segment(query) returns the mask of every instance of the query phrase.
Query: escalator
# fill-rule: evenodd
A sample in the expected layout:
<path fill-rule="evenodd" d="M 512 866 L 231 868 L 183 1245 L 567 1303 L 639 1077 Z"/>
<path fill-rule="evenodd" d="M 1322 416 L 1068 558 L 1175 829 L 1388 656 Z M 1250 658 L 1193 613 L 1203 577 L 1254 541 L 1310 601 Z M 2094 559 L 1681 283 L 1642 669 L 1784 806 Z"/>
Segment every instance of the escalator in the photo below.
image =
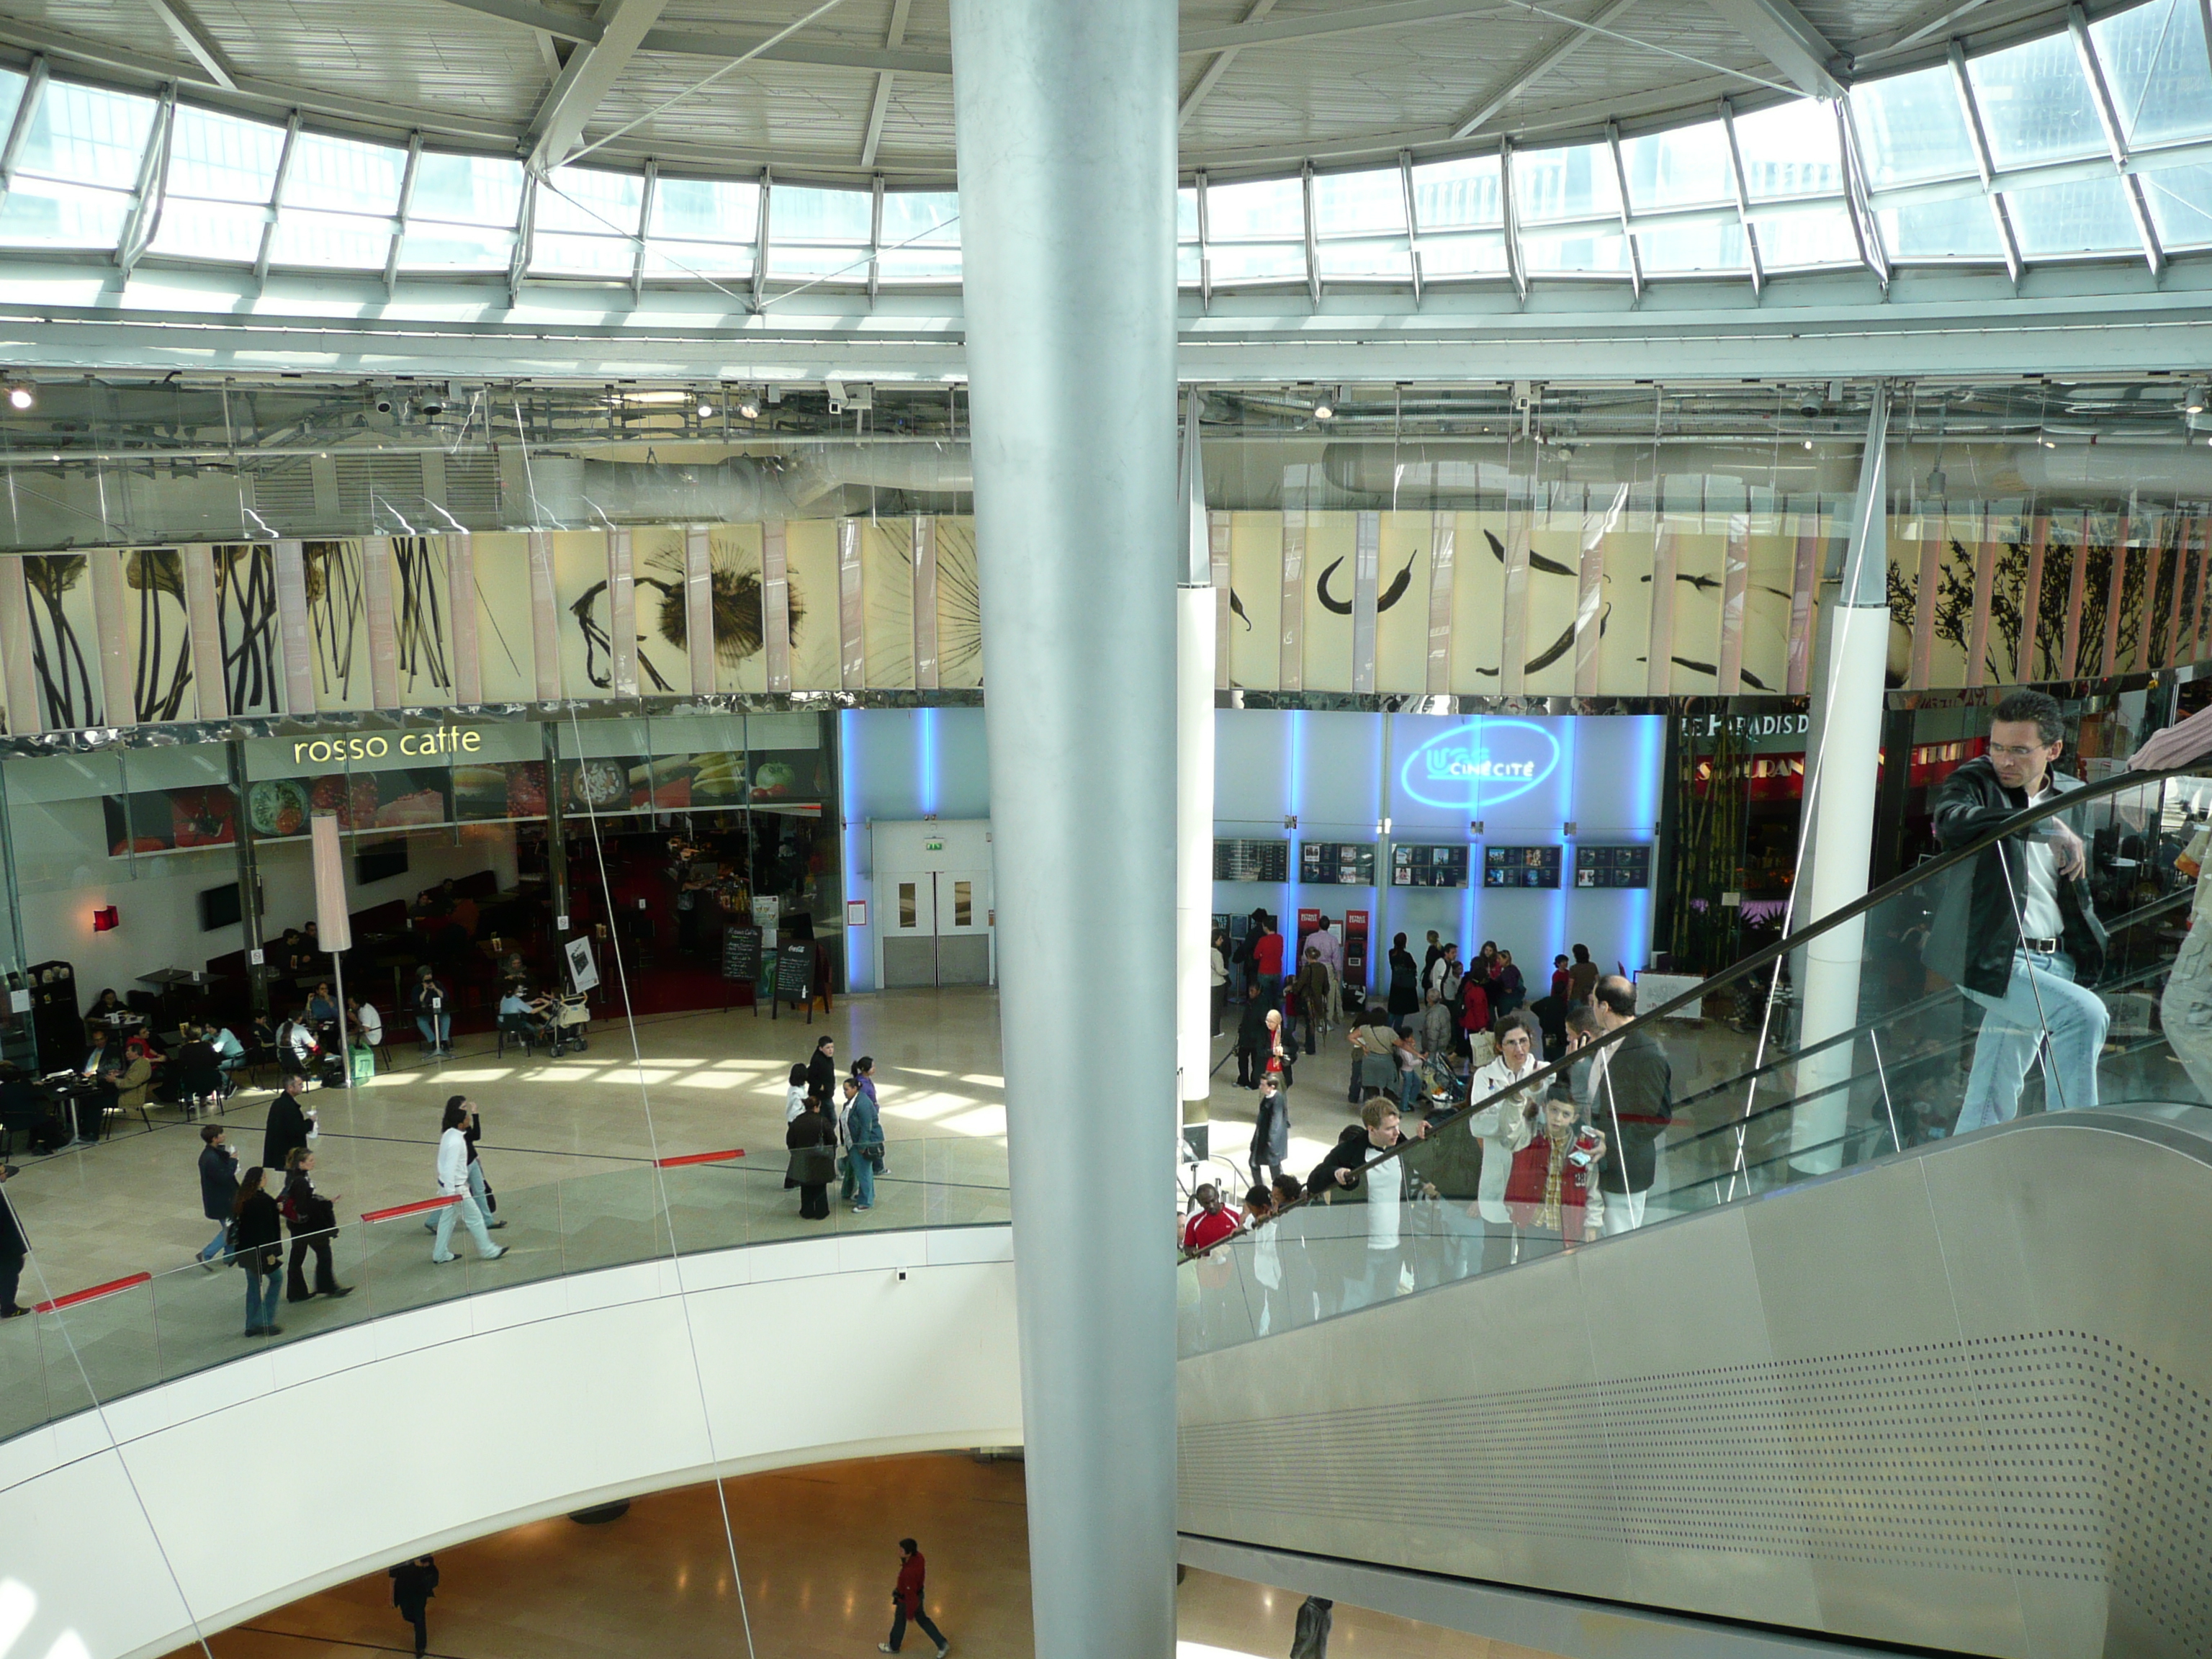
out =
<path fill-rule="evenodd" d="M 1429 1115 L 1425 1137 L 1374 1157 L 1355 1189 L 1333 1188 L 1182 1266 L 1179 1523 L 1186 1562 L 1566 1653 L 1919 1650 L 2058 1659 L 2212 1653 L 2212 921 L 2185 951 L 2212 781 L 2204 769 L 2120 777 L 2047 803 L 1532 1073 L 1522 1083 Z M 1994 875 L 2018 928 L 2023 848 L 2046 843 L 2055 818 L 2081 835 L 2106 948 L 2081 948 L 2078 987 L 2045 957 L 2014 970 L 2030 994 L 1988 1006 L 1930 964 L 1955 963 L 1972 882 Z M 1575 1137 L 1605 1128 L 1652 1146 L 1639 1225 L 1622 1200 L 1586 1239 L 1568 1194 Z M 1654 1042 L 1672 1072 L 1670 1122 L 1591 1089 L 1592 1070 Z M 1573 1094 L 1557 1154 L 1541 1127 L 1527 1130 L 1505 1193 L 1480 1178 L 1527 1104 Z"/>

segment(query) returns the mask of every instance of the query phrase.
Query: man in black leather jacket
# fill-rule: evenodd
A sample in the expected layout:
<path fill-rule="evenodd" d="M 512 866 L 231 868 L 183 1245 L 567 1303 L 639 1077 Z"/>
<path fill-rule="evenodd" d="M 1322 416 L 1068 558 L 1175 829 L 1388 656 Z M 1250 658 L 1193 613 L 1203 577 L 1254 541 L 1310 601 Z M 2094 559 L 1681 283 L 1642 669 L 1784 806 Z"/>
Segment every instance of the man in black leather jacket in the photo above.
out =
<path fill-rule="evenodd" d="M 2097 1105 L 2097 1063 L 2109 1018 L 2105 1006 L 2081 981 L 2094 978 L 2103 966 L 2106 938 L 2090 897 L 2084 840 L 2061 814 L 1997 842 L 1948 875 L 1923 960 L 1986 1010 L 1954 1135 L 2014 1118 L 2027 1069 L 2047 1036 L 2046 1106 L 2051 1110 Z M 2025 809 L 2081 788 L 2080 781 L 2051 770 L 2064 744 L 2060 706 L 2046 694 L 2023 690 L 2005 696 L 1993 713 L 1988 754 L 1961 765 L 1933 792 L 1930 802 L 1936 838 L 1948 851 L 1980 840 Z"/>

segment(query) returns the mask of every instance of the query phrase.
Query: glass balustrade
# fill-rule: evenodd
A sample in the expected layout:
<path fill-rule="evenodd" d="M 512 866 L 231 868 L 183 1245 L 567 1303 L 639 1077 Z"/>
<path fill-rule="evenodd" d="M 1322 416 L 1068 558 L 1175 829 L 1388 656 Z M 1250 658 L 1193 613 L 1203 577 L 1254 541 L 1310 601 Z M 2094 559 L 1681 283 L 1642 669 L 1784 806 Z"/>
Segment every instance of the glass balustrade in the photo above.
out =
<path fill-rule="evenodd" d="M 1693 989 L 1610 1030 L 1530 1031 L 1537 1048 L 1510 1075 L 1423 1092 L 1397 1125 L 1407 1139 L 1386 1151 L 1390 1127 L 1358 1131 L 1342 1176 L 1324 1171 L 1316 1193 L 1181 1264 L 1181 1351 L 1185 1356 L 1263 1337 L 1484 1273 L 1500 1271 L 1856 1168 L 2028 1115 L 2122 1109 L 2187 1117 L 2212 1103 L 2212 925 L 2191 933 L 2202 866 L 2212 861 L 2212 768 L 2121 776 L 2003 820 L 2003 830 L 1946 851 L 1826 921 L 1793 933 Z"/>
<path fill-rule="evenodd" d="M 781 1146 L 745 1157 L 723 1156 L 658 1167 L 651 1164 L 498 1190 L 495 1243 L 506 1249 L 495 1260 L 479 1257 L 462 1225 L 453 1228 L 453 1261 L 433 1263 L 435 1200 L 347 1218 L 331 1237 L 336 1276 L 353 1294 L 287 1304 L 279 1275 L 274 1338 L 246 1336 L 246 1273 L 232 1264 L 191 1265 L 103 1287 L 52 1286 L 54 1302 L 0 1326 L 0 1439 L 198 1370 L 415 1309 L 574 1273 L 687 1256 L 743 1246 L 907 1230 L 1000 1225 L 1010 1220 L 1004 1139 L 942 1136 L 889 1142 L 872 1208 L 860 1213 L 833 1200 L 828 1219 L 801 1218 L 797 1192 L 783 1186 L 788 1158 Z M 21 1303 L 33 1308 L 40 1276 L 27 1267 Z"/>

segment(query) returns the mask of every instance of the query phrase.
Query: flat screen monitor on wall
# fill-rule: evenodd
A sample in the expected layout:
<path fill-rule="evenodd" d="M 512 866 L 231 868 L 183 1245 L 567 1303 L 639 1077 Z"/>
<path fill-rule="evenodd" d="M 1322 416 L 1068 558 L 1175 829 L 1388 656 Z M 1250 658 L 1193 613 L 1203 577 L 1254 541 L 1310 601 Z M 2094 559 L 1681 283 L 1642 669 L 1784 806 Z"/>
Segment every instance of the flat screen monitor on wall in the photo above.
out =
<path fill-rule="evenodd" d="M 237 924 L 242 920 L 239 885 L 234 882 L 202 890 L 198 896 L 201 931 L 210 931 Z"/>
<path fill-rule="evenodd" d="M 406 873 L 409 868 L 409 844 L 404 838 L 361 848 L 357 851 L 356 861 L 356 883 L 365 885 Z"/>

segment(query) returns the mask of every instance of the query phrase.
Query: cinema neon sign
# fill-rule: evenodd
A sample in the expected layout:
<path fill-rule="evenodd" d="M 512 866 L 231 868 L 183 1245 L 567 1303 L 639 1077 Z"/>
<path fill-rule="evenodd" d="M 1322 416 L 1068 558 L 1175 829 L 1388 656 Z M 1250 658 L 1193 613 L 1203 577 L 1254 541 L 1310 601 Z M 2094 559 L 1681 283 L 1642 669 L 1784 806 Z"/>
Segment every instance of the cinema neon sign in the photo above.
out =
<path fill-rule="evenodd" d="M 1413 750 L 1401 767 L 1401 788 L 1409 799 L 1436 807 L 1457 809 L 1493 806 L 1532 792 L 1551 776 L 1559 761 L 1559 743 L 1546 727 L 1524 720 L 1486 719 L 1440 732 Z"/>

